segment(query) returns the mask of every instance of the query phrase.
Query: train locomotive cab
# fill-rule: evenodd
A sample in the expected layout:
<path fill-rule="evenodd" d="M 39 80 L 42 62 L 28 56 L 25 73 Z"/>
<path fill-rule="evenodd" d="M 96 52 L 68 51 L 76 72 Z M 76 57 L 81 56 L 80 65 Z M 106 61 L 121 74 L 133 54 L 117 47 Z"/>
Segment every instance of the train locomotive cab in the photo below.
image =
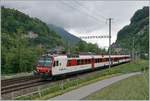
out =
<path fill-rule="evenodd" d="M 43 55 L 38 61 L 36 67 L 36 69 L 34 73 L 36 76 L 39 76 L 43 78 L 51 77 L 52 76 L 52 72 L 53 60 L 52 56 L 47 55 Z"/>

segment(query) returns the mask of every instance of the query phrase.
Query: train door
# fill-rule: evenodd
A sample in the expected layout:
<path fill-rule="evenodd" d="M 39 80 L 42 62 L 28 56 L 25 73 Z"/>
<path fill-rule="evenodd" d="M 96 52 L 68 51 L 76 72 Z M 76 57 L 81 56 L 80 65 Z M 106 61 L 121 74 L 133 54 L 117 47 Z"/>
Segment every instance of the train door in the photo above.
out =
<path fill-rule="evenodd" d="M 92 69 L 94 69 L 95 65 L 94 64 L 95 60 L 94 62 L 94 58 L 92 58 L 92 63 L 91 61 L 92 65 Z"/>

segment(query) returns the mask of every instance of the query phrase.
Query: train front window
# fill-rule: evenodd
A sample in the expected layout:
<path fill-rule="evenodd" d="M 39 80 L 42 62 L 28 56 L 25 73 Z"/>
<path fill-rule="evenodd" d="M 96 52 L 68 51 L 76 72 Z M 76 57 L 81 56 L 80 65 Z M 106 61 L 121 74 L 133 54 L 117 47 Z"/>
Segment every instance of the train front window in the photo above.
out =
<path fill-rule="evenodd" d="M 52 59 L 50 58 L 41 58 L 38 62 L 38 66 L 42 66 L 46 67 L 51 65 L 52 63 Z"/>

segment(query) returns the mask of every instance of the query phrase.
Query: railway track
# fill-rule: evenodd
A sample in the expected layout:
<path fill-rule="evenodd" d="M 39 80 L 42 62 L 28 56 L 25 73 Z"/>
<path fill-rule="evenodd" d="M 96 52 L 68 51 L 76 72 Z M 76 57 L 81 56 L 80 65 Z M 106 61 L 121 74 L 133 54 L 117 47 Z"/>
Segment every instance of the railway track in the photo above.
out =
<path fill-rule="evenodd" d="M 42 81 L 44 80 L 36 79 L 34 80 L 30 80 L 25 82 L 17 83 L 12 85 L 4 86 L 1 87 L 1 94 L 4 94 L 16 91 L 27 88 L 40 85 L 44 84 L 45 82 Z"/>
<path fill-rule="evenodd" d="M 77 76 L 81 78 L 83 78 L 87 76 L 90 76 L 96 73 L 97 72 L 102 72 L 100 71 L 89 71 L 91 72 L 81 73 L 80 73 L 76 75 L 75 74 L 68 76 L 62 76 L 48 81 L 46 80 L 41 79 L 37 77 L 32 76 L 17 78 L 12 79 L 2 80 L 1 92 L 2 96 L 16 91 L 21 91 L 21 90 L 30 88 L 44 85 L 49 84 L 53 84 L 64 81 L 67 79 L 72 80 L 77 78 Z M 105 68 L 100 68 L 103 69 L 108 67 L 103 67 Z"/>
<path fill-rule="evenodd" d="M 13 92 L 18 91 L 24 89 L 31 88 L 29 87 L 34 87 L 46 84 L 51 82 L 52 83 L 61 82 L 62 80 L 71 79 L 69 80 L 77 78 L 76 77 L 76 75 L 74 74 L 67 76 L 60 76 L 56 77 L 51 80 L 44 80 L 37 77 L 32 76 L 17 78 L 10 79 L 4 80 L 2 80 L 1 93 L 2 95 Z M 80 73 L 77 75 L 82 75 L 82 76 L 90 74 L 92 74 L 95 72 L 91 72 L 87 73 L 88 72 L 84 73 Z"/>
<path fill-rule="evenodd" d="M 42 84 L 43 80 L 40 79 L 40 78 L 33 76 L 24 76 L 26 77 L 21 77 L 9 79 L 3 80 L 1 82 L 1 93 L 2 95 L 8 93 L 22 89 L 28 88 L 29 87 L 36 86 Z"/>
<path fill-rule="evenodd" d="M 44 80 L 37 77 L 32 76 L 17 78 L 10 79 L 4 80 L 2 80 L 1 93 L 2 95 L 13 92 L 18 91 L 24 89 L 31 88 L 29 87 L 34 87 L 46 84 L 51 82 L 52 83 L 60 82 L 61 80 L 70 79 L 75 79 L 76 77 L 77 76 L 73 74 L 69 76 L 66 76 L 56 77 L 51 80 Z M 82 73 L 78 75 L 86 75 L 86 73 L 82 74 Z"/>
<path fill-rule="evenodd" d="M 12 85 L 17 83 L 24 82 L 35 79 L 37 79 L 37 77 L 36 77 L 32 75 L 33 76 L 26 76 L 20 77 L 9 79 L 1 80 L 1 86 L 5 86 Z"/>

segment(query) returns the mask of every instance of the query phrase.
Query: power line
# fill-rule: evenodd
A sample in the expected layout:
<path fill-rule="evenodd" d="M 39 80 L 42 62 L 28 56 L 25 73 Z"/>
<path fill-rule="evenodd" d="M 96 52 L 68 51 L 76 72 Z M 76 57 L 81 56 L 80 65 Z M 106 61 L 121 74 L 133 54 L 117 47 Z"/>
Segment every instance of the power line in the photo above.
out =
<path fill-rule="evenodd" d="M 91 20 L 95 21 L 98 25 L 102 25 L 102 23 L 104 23 L 105 25 L 105 21 L 103 21 L 94 16 L 89 14 L 89 12 L 85 12 L 85 9 L 84 11 L 79 9 L 80 8 L 73 6 L 75 5 L 71 5 L 66 2 L 61 1 L 64 5 L 70 7 L 68 8 L 74 9 L 80 11 L 77 13 L 80 13 L 88 16 L 92 19 Z M 97 21 L 103 22 L 101 23 L 97 23 L 99 22 Z M 104 19 L 106 20 L 105 17 Z M 73 2 L 72 4 L 74 4 Z M 87 23 L 87 22 L 86 21 L 86 23 Z"/>
<path fill-rule="evenodd" d="M 80 7 L 81 7 L 87 10 L 85 11 L 88 11 L 88 8 L 85 6 L 81 4 L 76 0 L 73 1 L 78 5 L 80 5 Z M 106 19 L 106 17 L 101 14 L 99 12 L 95 14 L 99 16 L 103 19 Z"/>
<path fill-rule="evenodd" d="M 71 8 L 74 9 L 78 10 L 82 15 L 83 13 L 88 16 L 95 21 L 96 21 L 96 23 L 101 24 L 99 23 L 98 22 L 98 21 L 102 22 L 102 21 L 91 15 L 90 14 L 80 10 L 75 7 L 74 6 L 62 1 L 63 4 L 66 5 Z"/>
<path fill-rule="evenodd" d="M 79 36 L 79 38 L 84 39 L 96 39 L 105 38 L 109 38 L 109 36 L 107 35 L 96 36 L 98 35 L 94 36 Z"/>
<path fill-rule="evenodd" d="M 78 7 L 82 7 L 82 11 L 90 15 L 88 8 L 85 7 L 79 3 L 74 1 L 74 2 L 71 3 L 77 5 L 76 7 L 78 8 Z M 104 22 L 104 20 L 106 20 L 106 18 L 101 16 L 102 17 L 102 19 L 99 19 L 99 17 L 96 16 L 94 16 L 95 14 L 94 15 L 92 14 L 93 17 L 97 20 L 101 21 L 101 22 Z M 85 8 L 83 9 L 83 8 Z M 102 20 L 103 19 L 103 20 Z"/>

